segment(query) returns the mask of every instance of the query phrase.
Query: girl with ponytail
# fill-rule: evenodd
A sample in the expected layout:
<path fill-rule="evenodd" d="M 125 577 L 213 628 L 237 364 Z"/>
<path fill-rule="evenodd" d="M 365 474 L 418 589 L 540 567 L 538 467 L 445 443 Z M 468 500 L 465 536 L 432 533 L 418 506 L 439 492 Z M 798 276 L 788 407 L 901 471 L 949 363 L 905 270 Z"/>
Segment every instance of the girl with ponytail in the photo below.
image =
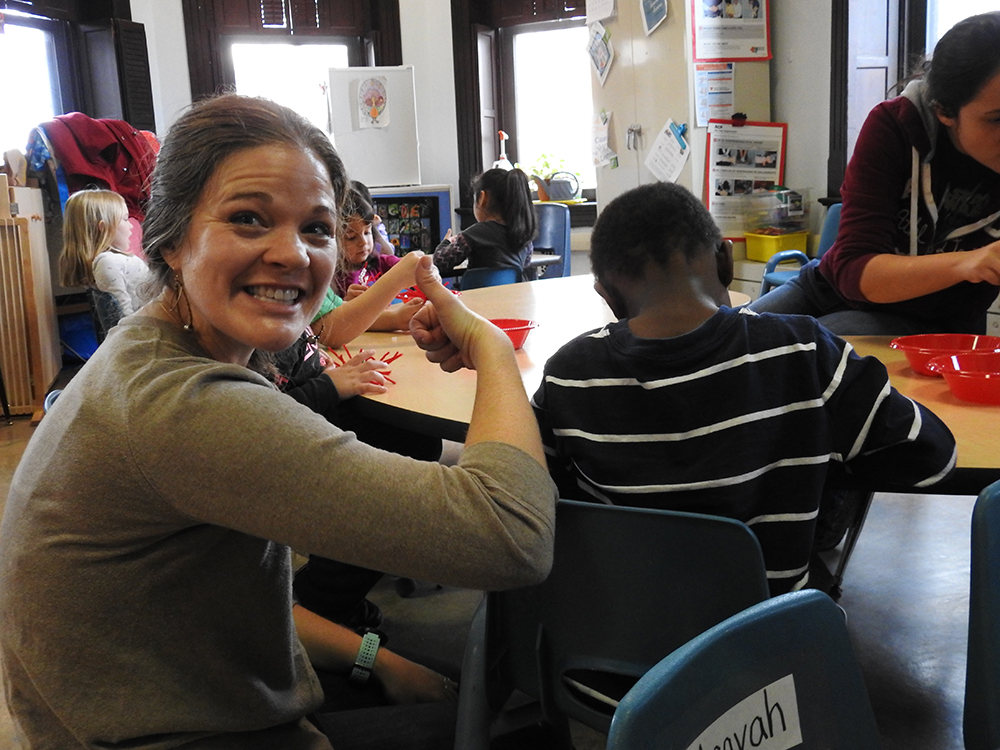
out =
<path fill-rule="evenodd" d="M 469 268 L 513 268 L 521 274 L 521 280 L 529 280 L 527 273 L 537 226 L 528 180 L 524 172 L 518 169 L 508 170 L 494 168 L 483 173 L 474 184 L 475 205 L 474 213 L 478 223 L 452 237 L 450 229 L 434 253 L 434 262 L 443 276 L 450 275 L 455 267 L 467 259 Z"/>

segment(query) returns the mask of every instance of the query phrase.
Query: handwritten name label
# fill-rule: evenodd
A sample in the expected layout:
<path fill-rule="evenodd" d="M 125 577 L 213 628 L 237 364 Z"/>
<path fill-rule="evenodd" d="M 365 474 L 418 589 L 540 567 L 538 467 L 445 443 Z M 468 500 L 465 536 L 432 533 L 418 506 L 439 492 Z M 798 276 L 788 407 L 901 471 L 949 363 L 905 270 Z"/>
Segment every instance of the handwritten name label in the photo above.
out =
<path fill-rule="evenodd" d="M 689 746 L 687 750 L 786 750 L 800 745 L 802 740 L 793 675 L 790 674 L 761 689 L 734 706 L 716 720 Z"/>

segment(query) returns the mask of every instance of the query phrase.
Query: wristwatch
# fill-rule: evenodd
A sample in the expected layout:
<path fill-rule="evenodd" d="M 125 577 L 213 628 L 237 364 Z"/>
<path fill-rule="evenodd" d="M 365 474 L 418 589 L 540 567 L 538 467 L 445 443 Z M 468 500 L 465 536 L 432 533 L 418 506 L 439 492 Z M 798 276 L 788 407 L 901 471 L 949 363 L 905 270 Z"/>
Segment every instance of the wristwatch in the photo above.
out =
<path fill-rule="evenodd" d="M 349 678 L 351 682 L 361 685 L 366 683 L 371 675 L 378 651 L 386 639 L 385 633 L 373 628 L 368 628 L 363 635 L 361 645 Z"/>

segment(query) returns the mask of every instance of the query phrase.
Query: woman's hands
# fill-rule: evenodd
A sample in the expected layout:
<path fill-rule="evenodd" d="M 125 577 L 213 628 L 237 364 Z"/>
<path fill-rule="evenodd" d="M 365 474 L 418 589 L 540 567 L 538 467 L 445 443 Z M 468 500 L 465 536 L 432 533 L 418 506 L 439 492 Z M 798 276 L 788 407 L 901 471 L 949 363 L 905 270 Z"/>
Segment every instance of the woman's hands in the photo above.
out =
<path fill-rule="evenodd" d="M 362 350 L 346 362 L 337 366 L 330 366 L 323 371 L 332 380 L 341 399 L 347 399 L 358 395 L 387 393 L 386 380 L 380 371 L 390 369 L 386 363 L 374 359 L 374 352 L 369 350 Z"/>
<path fill-rule="evenodd" d="M 457 701 L 457 683 L 430 669 L 382 648 L 376 658 L 373 674 L 380 682 L 389 701 L 395 704 L 404 704 L 439 701 Z"/>
<path fill-rule="evenodd" d="M 416 273 L 416 283 L 429 301 L 412 318 L 409 323 L 410 332 L 418 346 L 426 351 L 428 361 L 438 363 L 445 372 L 453 372 L 464 367 L 476 370 L 477 356 L 482 347 L 506 347 L 507 351 L 512 352 L 512 345 L 506 335 L 488 321 L 470 310 L 442 284 L 432 259 L 429 255 L 419 263 Z"/>
<path fill-rule="evenodd" d="M 1000 240 L 972 251 L 954 253 L 958 257 L 959 271 L 965 280 L 974 283 L 983 282 L 1000 286 Z"/>

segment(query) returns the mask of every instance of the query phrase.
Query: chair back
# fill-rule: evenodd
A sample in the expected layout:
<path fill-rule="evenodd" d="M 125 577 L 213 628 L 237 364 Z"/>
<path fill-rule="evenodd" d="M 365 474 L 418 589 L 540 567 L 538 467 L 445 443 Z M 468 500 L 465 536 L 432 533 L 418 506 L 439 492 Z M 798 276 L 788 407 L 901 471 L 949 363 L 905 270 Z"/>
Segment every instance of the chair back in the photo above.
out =
<path fill-rule="evenodd" d="M 118 322 L 123 316 L 120 306 L 117 300 L 111 293 L 98 290 L 94 288 L 88 288 L 88 295 L 91 311 L 91 315 L 95 330 L 96 337 L 99 344 L 103 342 L 108 333 Z"/>
<path fill-rule="evenodd" d="M 538 235 L 533 244 L 536 251 L 560 256 L 563 261 L 547 266 L 540 278 L 551 278 L 569 276 L 571 268 L 571 228 L 569 207 L 561 203 L 537 203 L 535 207 L 538 224 Z"/>
<path fill-rule="evenodd" d="M 825 253 L 833 244 L 838 234 L 842 205 L 841 202 L 828 206 L 816 254 L 817 258 L 822 257 Z"/>
<path fill-rule="evenodd" d="M 63 391 L 60 389 L 56 389 L 49 392 L 45 397 L 43 403 L 43 413 L 47 413 Z"/>
<path fill-rule="evenodd" d="M 705 515 L 560 500 L 557 506 L 554 565 L 548 579 L 539 585 L 488 595 L 481 633 L 486 643 L 475 643 L 476 627 L 467 646 L 459 713 L 458 748 L 485 747 L 471 735 L 484 732 L 483 708 L 469 705 L 489 695 L 494 714 L 514 688 L 540 701 L 545 718 L 557 727 L 567 716 L 606 733 L 617 701 L 654 663 L 699 633 L 769 595 L 760 544 L 747 526 L 735 520 Z M 472 731 L 463 723 L 463 714 L 477 716 Z M 469 665 L 470 653 L 483 658 L 479 666 Z"/>
<path fill-rule="evenodd" d="M 969 609 L 968 653 L 964 713 L 964 737 L 966 750 L 995 750 L 1000 744 L 1000 481 L 985 488 L 976 501 L 972 518 L 970 600 Z"/>
<path fill-rule="evenodd" d="M 823 592 L 809 590 L 782 595 L 749 608 L 690 640 L 651 669 L 622 700 L 612 722 L 607 750 L 652 750 L 656 748 L 770 747 L 836 750 L 875 750 L 881 747 L 875 719 L 857 660 L 846 627 L 844 613 Z"/>
<path fill-rule="evenodd" d="M 460 284 L 461 290 L 465 291 L 477 288 L 496 286 L 520 282 L 520 274 L 517 270 L 509 268 L 473 268 L 467 270 L 462 274 Z"/>

